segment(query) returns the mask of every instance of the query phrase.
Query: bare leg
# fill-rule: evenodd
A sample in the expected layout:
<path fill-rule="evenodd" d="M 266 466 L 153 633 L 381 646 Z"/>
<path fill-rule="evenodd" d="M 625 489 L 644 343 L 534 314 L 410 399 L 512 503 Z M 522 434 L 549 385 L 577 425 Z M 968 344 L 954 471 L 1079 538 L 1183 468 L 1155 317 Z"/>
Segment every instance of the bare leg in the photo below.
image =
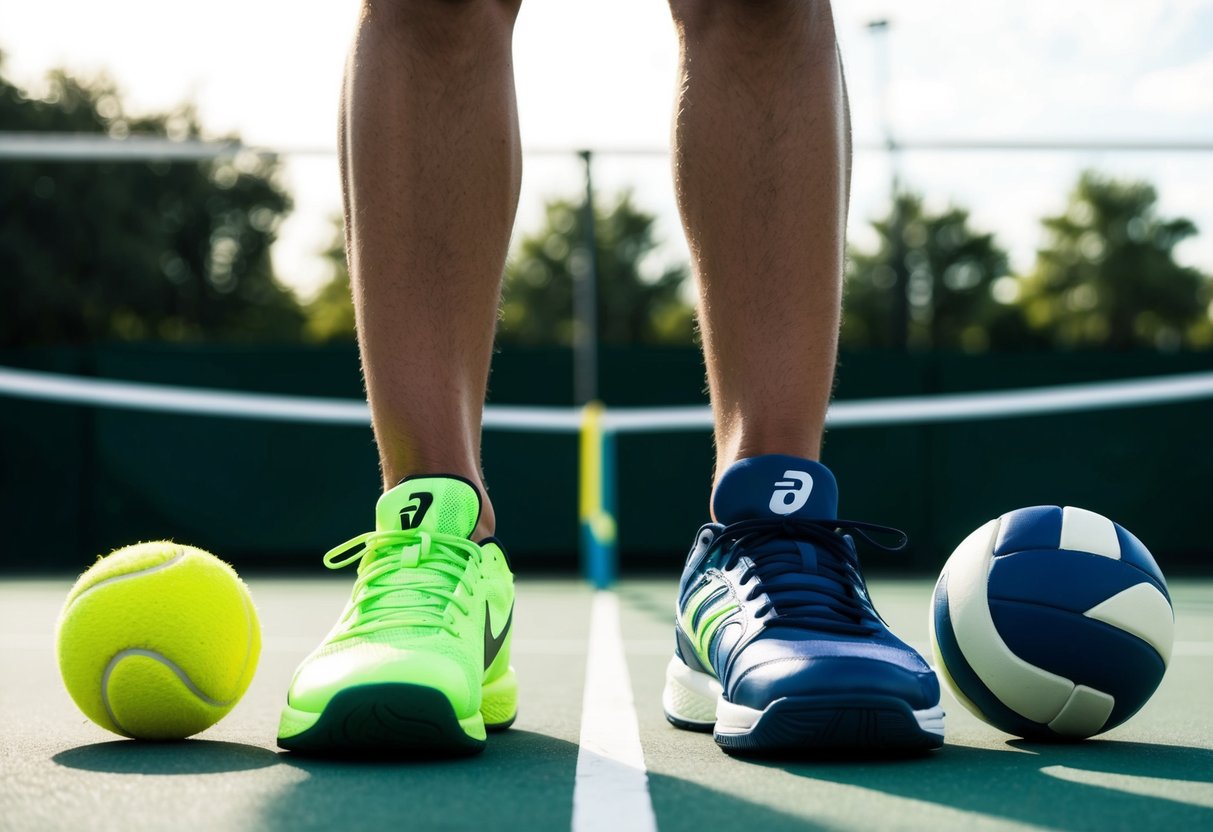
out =
<path fill-rule="evenodd" d="M 481 419 L 503 267 L 519 193 L 521 162 L 511 51 L 512 29 L 521 0 L 365 0 L 345 79 L 340 136 L 348 250 L 364 372 L 386 486 L 412 473 L 456 473 L 483 487 L 480 465 Z M 476 537 L 493 532 L 495 517 L 486 497 Z"/>
<path fill-rule="evenodd" d="M 850 151 L 845 97 L 830 5 L 812 0 L 670 0 L 680 38 L 681 70 L 674 138 L 675 181 L 683 220 L 700 289 L 700 317 L 711 396 L 716 417 L 717 477 L 735 460 L 772 452 L 817 459 L 836 358 Z"/>

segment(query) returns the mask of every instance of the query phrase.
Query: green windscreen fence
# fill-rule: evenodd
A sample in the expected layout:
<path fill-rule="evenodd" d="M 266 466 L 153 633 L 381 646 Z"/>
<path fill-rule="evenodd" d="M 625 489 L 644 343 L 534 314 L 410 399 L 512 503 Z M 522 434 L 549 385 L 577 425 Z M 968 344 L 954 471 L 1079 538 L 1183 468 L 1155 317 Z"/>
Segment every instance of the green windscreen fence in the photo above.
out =
<path fill-rule="evenodd" d="M 381 484 L 370 425 L 335 425 L 100 408 L 0 395 L 0 501 L 4 534 L 0 570 L 79 570 L 97 555 L 139 539 L 172 538 L 209 549 L 245 568 L 314 569 L 325 549 L 369 528 Z M 910 535 L 910 549 L 898 555 L 872 554 L 865 561 L 872 566 L 934 572 L 968 531 L 1006 510 L 1034 504 L 1077 505 L 1109 516 L 1137 534 L 1167 568 L 1206 569 L 1213 561 L 1205 520 L 1213 513 L 1213 398 L 1186 402 L 966 421 L 839 428 L 827 434 L 823 459 L 839 476 L 842 516 L 900 527 Z M 0 365 L 60 374 L 211 389 L 362 399 L 363 393 L 355 348 L 123 345 L 0 352 Z M 933 354 L 844 354 L 840 359 L 836 400 L 921 396 L 1164 376 L 1213 370 L 1213 354 L 1089 353 L 964 356 Z M 714 460 L 708 430 L 620 434 L 617 440 L 618 540 L 624 573 L 649 565 L 675 571 L 706 513 Z M 521 571 L 578 568 L 577 436 L 571 434 L 490 430 L 484 434 L 484 467 L 503 538 Z M 705 404 L 702 359 L 692 349 L 604 348 L 600 358 L 600 392 L 608 408 Z M 572 405 L 572 360 L 568 351 L 504 349 L 494 357 L 489 404 Z"/>

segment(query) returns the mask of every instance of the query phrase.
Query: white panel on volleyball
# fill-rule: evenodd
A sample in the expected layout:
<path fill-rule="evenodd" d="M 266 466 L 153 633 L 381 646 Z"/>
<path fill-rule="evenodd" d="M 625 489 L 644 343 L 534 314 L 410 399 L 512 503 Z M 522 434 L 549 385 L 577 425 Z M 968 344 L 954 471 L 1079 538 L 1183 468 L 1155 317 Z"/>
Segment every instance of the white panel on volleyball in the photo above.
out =
<path fill-rule="evenodd" d="M 1066 506 L 1063 511 L 1059 548 L 1099 555 L 1119 560 L 1121 556 L 1120 544 L 1113 522 L 1106 517 L 1084 509 Z"/>
<path fill-rule="evenodd" d="M 1174 636 L 1174 612 L 1166 597 L 1152 584 L 1143 581 L 1108 598 L 1085 612 L 1085 616 L 1111 625 L 1136 636 L 1152 646 L 1159 654 L 1165 666 L 1169 666 Z"/>
<path fill-rule="evenodd" d="M 1062 736 L 1087 737 L 1099 733 L 1110 715 L 1115 704 L 1114 698 L 1110 695 L 1083 685 L 1076 685 L 1070 697 L 1061 710 L 1048 724 L 1051 729 Z"/>
<path fill-rule="evenodd" d="M 1009 648 L 998 633 L 991 615 L 988 600 L 988 578 L 993 558 L 993 549 L 1001 524 L 1000 518 L 981 526 L 962 542 L 946 564 L 948 609 L 957 643 L 967 662 L 981 680 L 1007 707 L 1030 721 L 1047 724 L 1057 718 L 1071 699 L 1075 686 L 1071 681 L 1026 662 Z"/>

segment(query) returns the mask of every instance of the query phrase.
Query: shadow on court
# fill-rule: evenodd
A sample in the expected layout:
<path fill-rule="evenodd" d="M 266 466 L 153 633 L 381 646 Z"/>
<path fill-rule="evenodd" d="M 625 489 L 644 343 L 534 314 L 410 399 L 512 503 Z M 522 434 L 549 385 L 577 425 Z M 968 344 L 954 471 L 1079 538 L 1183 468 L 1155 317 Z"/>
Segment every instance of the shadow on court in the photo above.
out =
<path fill-rule="evenodd" d="M 333 829 L 346 828 L 352 821 L 374 828 L 512 828 L 516 825 L 537 829 L 568 829 L 571 818 L 571 796 L 578 747 L 564 741 L 533 732 L 515 730 L 492 736 L 483 754 L 461 759 L 371 762 L 326 760 L 284 752 L 278 755 L 280 763 L 308 775 L 263 805 L 258 826 L 266 830 Z"/>
<path fill-rule="evenodd" d="M 338 829 L 354 824 L 372 828 L 523 828 L 531 830 L 568 830 L 572 819 L 572 799 L 578 749 L 574 743 L 531 732 L 516 730 L 494 736 L 483 754 L 464 759 L 372 762 L 324 760 L 242 744 L 193 740 L 173 743 L 111 742 L 82 746 L 55 755 L 53 761 L 62 766 L 91 772 L 148 775 L 192 775 L 243 771 L 274 766 L 303 773 L 306 778 L 274 778 L 290 785 L 269 787 L 248 827 L 269 830 Z M 771 832 L 820 828 L 798 817 L 680 779 L 650 773 L 650 789 L 660 829 L 689 830 L 719 825 L 722 820 L 745 818 L 745 825 Z"/>
<path fill-rule="evenodd" d="M 266 806 L 259 822 L 264 829 L 340 828 L 356 817 L 360 824 L 398 824 L 405 820 L 411 828 L 522 828 L 536 830 L 568 830 L 572 819 L 572 798 L 578 751 L 577 744 L 536 733 L 516 730 L 493 736 L 484 753 L 471 759 L 393 763 L 350 763 L 311 759 L 283 753 L 281 762 L 307 773 L 308 778 L 282 793 Z M 650 773 L 650 787 L 659 828 L 669 830 L 702 828 L 734 817 L 767 832 L 814 829 L 801 819 L 688 782 Z"/>
<path fill-rule="evenodd" d="M 726 792 L 731 783 L 719 782 L 720 791 L 692 781 L 649 772 L 650 795 L 661 830 L 699 830 L 742 819 L 747 827 L 772 832 L 828 828 L 813 823 L 812 800 L 824 798 L 819 785 L 836 783 L 875 793 L 860 811 L 871 819 L 886 795 L 1023 823 L 1078 830 L 1209 827 L 1208 791 L 1195 792 L 1213 782 L 1213 751 L 1199 748 L 1115 741 L 1090 741 L 1066 747 L 1015 742 L 993 750 L 951 745 L 937 753 L 913 760 L 728 761 L 746 781 L 742 768 L 774 769 L 806 780 L 805 804 L 793 814 Z M 197 740 L 174 743 L 109 742 L 71 748 L 52 757 L 59 766 L 91 772 L 148 775 L 202 775 L 277 767 L 277 772 L 251 806 L 250 829 L 285 830 L 343 828 L 349 824 L 422 828 L 523 828 L 541 830 L 570 828 L 577 745 L 538 733 L 516 730 L 493 737 L 485 752 L 473 758 L 400 762 L 332 761 L 270 751 L 259 746 Z M 904 812 L 907 806 L 895 801 L 888 809 Z M 840 799 L 855 801 L 855 792 Z"/>
<path fill-rule="evenodd" d="M 1143 743 L 1091 740 L 1067 746 L 1011 741 L 1003 748 L 979 748 L 951 745 L 918 761 L 753 762 L 813 780 L 851 785 L 892 795 L 1044 827 L 1087 830 L 1166 828 L 1181 829 L 1210 828 L 1213 819 L 1208 790 L 1200 788 L 1213 782 L 1213 751 L 1202 748 Z M 1184 800 L 1201 790 L 1200 805 Z"/>
<path fill-rule="evenodd" d="M 306 775 L 303 780 L 274 777 L 258 805 L 256 821 L 249 826 L 258 830 L 332 830 L 352 825 L 391 828 L 518 828 L 567 831 L 573 819 L 573 791 L 577 760 L 576 744 L 529 731 L 515 730 L 493 736 L 483 754 L 470 758 L 397 762 L 366 762 L 310 758 L 239 743 L 186 740 L 179 742 L 140 742 L 129 740 L 93 743 L 56 754 L 51 760 L 62 767 L 96 773 L 158 776 L 218 774 L 277 767 Z M 661 830 L 697 830 L 737 816 L 765 832 L 815 829 L 802 818 L 682 780 L 649 773 L 649 787 Z"/>
<path fill-rule="evenodd" d="M 141 742 L 130 740 L 121 740 L 80 746 L 53 755 L 52 762 L 65 767 L 99 773 L 158 775 L 191 775 L 246 771 L 275 765 L 279 762 L 276 754 L 262 747 L 237 743 L 200 740 L 185 740 L 178 742 Z"/>

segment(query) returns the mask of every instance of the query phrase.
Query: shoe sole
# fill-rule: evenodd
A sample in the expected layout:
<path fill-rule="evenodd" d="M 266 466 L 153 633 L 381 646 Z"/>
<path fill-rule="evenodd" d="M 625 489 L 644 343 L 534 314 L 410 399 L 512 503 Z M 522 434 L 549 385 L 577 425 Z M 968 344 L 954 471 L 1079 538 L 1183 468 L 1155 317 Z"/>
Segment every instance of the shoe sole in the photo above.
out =
<path fill-rule="evenodd" d="M 498 724 L 486 726 L 480 714 L 464 720 L 458 718 L 449 700 L 440 690 L 419 685 L 399 683 L 382 683 L 351 687 L 334 695 L 314 723 L 299 733 L 278 739 L 278 746 L 296 753 L 320 756 L 362 756 L 424 758 L 469 756 L 483 751 L 485 740 L 469 734 L 469 730 L 477 732 L 506 730 L 513 721 L 513 716 Z"/>
<path fill-rule="evenodd" d="M 691 670 L 675 657 L 669 665 L 663 703 L 668 722 L 681 729 L 712 733 L 723 750 L 731 754 L 810 754 L 842 751 L 904 753 L 926 752 L 941 747 L 944 739 L 943 710 L 938 706 L 917 711 L 904 701 L 894 697 L 875 695 L 830 695 L 787 697 L 776 700 L 760 711 L 726 701 L 719 682 L 707 674 Z"/>
<path fill-rule="evenodd" d="M 764 709 L 748 728 L 716 723 L 713 733 L 716 743 L 729 754 L 809 752 L 829 751 L 924 752 L 939 748 L 943 744 L 941 707 L 917 712 L 903 701 L 893 697 L 867 696 L 821 696 L 787 697 L 774 701 Z M 923 722 L 940 724 L 939 734 L 924 729 Z"/>

